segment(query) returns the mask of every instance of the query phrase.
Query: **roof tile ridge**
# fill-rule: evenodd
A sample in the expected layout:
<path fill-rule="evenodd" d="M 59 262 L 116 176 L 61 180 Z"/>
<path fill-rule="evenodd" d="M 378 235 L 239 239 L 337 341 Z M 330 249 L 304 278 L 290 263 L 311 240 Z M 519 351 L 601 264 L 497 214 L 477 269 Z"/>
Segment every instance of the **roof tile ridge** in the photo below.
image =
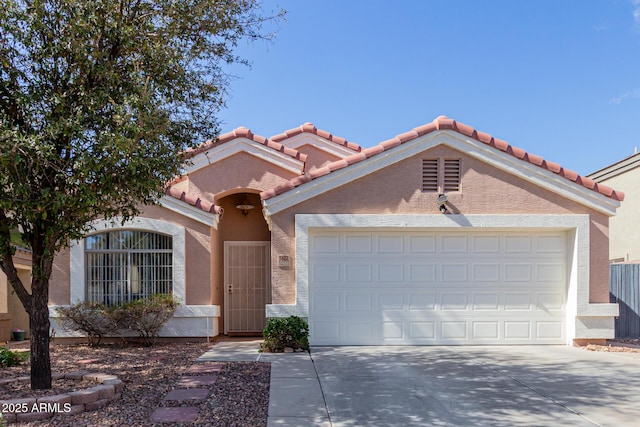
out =
<path fill-rule="evenodd" d="M 285 131 L 279 134 L 271 136 L 269 140 L 280 142 L 303 133 L 308 133 L 313 134 L 334 143 L 342 146 L 356 152 L 362 151 L 362 147 L 355 143 L 348 141 L 344 138 L 334 135 L 330 132 L 325 130 L 319 129 L 311 122 L 306 122 L 299 126 Z"/>
<path fill-rule="evenodd" d="M 174 198 L 182 201 L 190 205 L 198 208 L 206 212 L 212 213 L 222 217 L 224 210 L 223 208 L 207 200 L 203 199 L 188 192 L 183 190 L 178 189 L 172 186 L 167 186 L 165 190 L 165 194 Z"/>
<path fill-rule="evenodd" d="M 218 146 L 239 138 L 245 138 L 269 148 L 273 149 L 303 162 L 306 162 L 307 155 L 294 149 L 285 147 L 281 144 L 277 142 L 258 134 L 253 133 L 250 128 L 242 127 L 238 127 L 231 131 L 220 135 L 216 139 L 206 141 L 195 148 L 189 149 L 186 152 L 185 157 L 189 158 Z"/>
<path fill-rule="evenodd" d="M 586 188 L 597 192 L 618 201 L 624 200 L 624 193 L 613 189 L 605 185 L 594 183 L 592 184 L 590 179 L 580 175 L 577 172 L 563 168 L 560 164 L 549 161 L 538 155 L 536 155 L 516 146 L 511 145 L 506 141 L 496 138 L 487 133 L 481 132 L 469 125 L 458 122 L 445 116 L 441 115 L 434 120 L 432 127 L 428 124 L 414 129 L 420 136 L 431 131 L 434 128 L 440 130 L 451 129 L 498 149 L 512 156 L 537 166 L 564 177 Z"/>
<path fill-rule="evenodd" d="M 487 133 L 479 131 L 471 126 L 442 115 L 428 123 L 417 127 L 409 131 L 397 135 L 369 148 L 363 150 L 362 155 L 354 155 L 328 164 L 324 167 L 312 171 L 309 175 L 310 179 L 303 182 L 306 182 L 374 156 L 426 134 L 443 130 L 453 130 L 499 150 L 516 158 L 547 170 L 570 180 L 586 188 L 591 189 L 620 202 L 624 199 L 624 193 L 601 184 L 592 184 L 590 179 L 581 176 L 576 172 L 563 168 L 560 164 L 546 160 L 542 157 L 510 144 L 506 141 L 494 137 Z M 263 200 L 276 196 L 302 183 L 292 184 L 292 179 L 288 185 L 283 185 L 278 188 L 261 193 Z M 302 126 L 291 131 L 299 130 L 297 134 L 302 132 Z M 304 125 L 313 125 L 309 122 Z"/>

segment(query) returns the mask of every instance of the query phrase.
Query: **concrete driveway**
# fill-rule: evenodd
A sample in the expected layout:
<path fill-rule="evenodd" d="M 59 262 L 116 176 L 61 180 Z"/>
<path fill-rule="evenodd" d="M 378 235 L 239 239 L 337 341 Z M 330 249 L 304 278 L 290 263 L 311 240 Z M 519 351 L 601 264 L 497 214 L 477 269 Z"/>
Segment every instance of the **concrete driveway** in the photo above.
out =
<path fill-rule="evenodd" d="M 311 353 L 332 426 L 564 426 L 640 426 L 640 354 L 628 354 L 592 352 L 577 348 L 553 346 L 465 347 L 313 347 Z"/>

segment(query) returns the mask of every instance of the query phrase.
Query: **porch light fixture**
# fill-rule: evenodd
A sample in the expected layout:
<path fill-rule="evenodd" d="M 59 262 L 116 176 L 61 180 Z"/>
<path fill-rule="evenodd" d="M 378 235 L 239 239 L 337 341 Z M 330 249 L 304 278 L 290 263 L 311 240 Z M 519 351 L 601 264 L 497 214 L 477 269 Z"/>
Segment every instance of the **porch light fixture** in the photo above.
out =
<path fill-rule="evenodd" d="M 444 214 L 447 213 L 447 209 L 446 204 L 448 200 L 448 197 L 444 194 L 439 194 L 437 200 L 437 204 L 438 202 L 440 212 Z"/>
<path fill-rule="evenodd" d="M 254 209 L 254 207 L 249 201 L 247 197 L 246 195 L 244 199 L 240 204 L 236 205 L 236 208 L 241 210 L 243 215 L 246 216 L 248 215 L 248 211 L 252 209 Z"/>

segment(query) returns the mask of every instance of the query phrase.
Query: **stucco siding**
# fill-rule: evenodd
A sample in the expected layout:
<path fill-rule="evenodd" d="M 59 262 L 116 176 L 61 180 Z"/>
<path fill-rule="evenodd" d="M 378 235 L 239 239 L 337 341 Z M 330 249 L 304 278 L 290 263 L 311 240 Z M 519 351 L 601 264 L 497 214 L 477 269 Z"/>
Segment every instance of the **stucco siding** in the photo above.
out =
<path fill-rule="evenodd" d="M 70 254 L 68 248 L 64 248 L 55 256 L 51 277 L 49 283 L 49 303 L 53 305 L 66 305 L 71 304 L 70 297 Z"/>
<path fill-rule="evenodd" d="M 241 152 L 227 158 L 222 162 L 216 163 L 189 174 L 189 192 L 198 197 L 213 201 L 216 196 L 223 196 L 244 189 L 254 189 L 260 191 L 269 189 L 288 181 L 296 176 L 295 174 L 248 153 Z"/>
<path fill-rule="evenodd" d="M 298 150 L 307 155 L 307 159 L 305 165 L 305 172 L 309 172 L 313 170 L 324 166 L 328 163 L 338 160 L 343 157 L 332 154 L 308 144 L 296 148 Z"/>
<path fill-rule="evenodd" d="M 640 260 L 640 227 L 638 227 L 638 214 L 640 211 L 640 187 L 638 184 L 640 181 L 640 167 L 633 169 L 599 182 L 622 191 L 625 193 L 625 198 L 621 205 L 617 210 L 615 217 L 611 218 L 610 223 L 610 249 L 609 257 L 611 260 L 630 261 Z"/>
<path fill-rule="evenodd" d="M 469 215 L 477 214 L 544 215 L 588 214 L 591 219 L 590 231 L 592 242 L 590 254 L 590 302 L 608 302 L 608 270 L 606 250 L 608 218 L 602 214 L 508 173 L 495 168 L 460 152 L 444 146 L 438 146 L 366 176 L 344 186 L 319 195 L 272 216 L 273 303 L 293 304 L 295 300 L 295 277 L 292 271 L 277 268 L 277 254 L 294 254 L 294 236 L 295 213 L 357 214 L 410 214 L 443 215 L 438 211 L 437 192 L 421 192 L 422 158 L 431 157 L 461 158 L 462 163 L 461 192 L 447 192 L 449 201 L 447 205 L 452 214 Z M 298 189 L 304 191 L 304 185 Z"/>

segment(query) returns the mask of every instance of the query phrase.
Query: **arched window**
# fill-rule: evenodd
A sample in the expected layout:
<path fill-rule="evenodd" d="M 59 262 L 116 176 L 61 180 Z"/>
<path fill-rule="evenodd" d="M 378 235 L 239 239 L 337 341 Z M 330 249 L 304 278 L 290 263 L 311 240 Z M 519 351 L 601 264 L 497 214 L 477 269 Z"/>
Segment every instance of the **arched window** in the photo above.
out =
<path fill-rule="evenodd" d="M 108 305 L 116 305 L 159 293 L 171 294 L 173 290 L 173 282 L 172 237 L 165 235 L 151 232 L 134 230 L 115 230 L 88 236 L 85 241 L 86 300 L 104 303 Z"/>

